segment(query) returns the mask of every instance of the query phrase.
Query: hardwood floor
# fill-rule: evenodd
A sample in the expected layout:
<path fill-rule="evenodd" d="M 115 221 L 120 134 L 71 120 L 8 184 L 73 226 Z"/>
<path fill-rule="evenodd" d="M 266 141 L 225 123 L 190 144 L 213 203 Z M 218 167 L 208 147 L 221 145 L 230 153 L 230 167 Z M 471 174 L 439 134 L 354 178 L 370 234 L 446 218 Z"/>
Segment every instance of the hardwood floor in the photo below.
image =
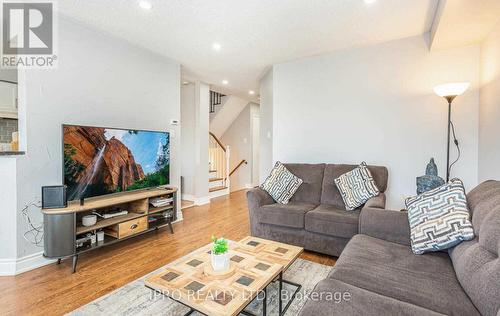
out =
<path fill-rule="evenodd" d="M 148 234 L 85 254 L 79 258 L 77 273 L 71 274 L 71 260 L 63 261 L 60 265 L 52 264 L 12 277 L 0 277 L 0 315 L 60 315 L 69 312 L 166 264 L 208 243 L 212 234 L 234 240 L 238 240 L 249 235 L 249 223 L 245 191 L 237 191 L 228 196 L 214 199 L 210 205 L 189 208 L 184 211 L 184 221 L 174 224 L 175 234 L 171 235 L 167 227 L 155 233 Z M 328 265 L 335 265 L 335 258 L 306 251 L 301 257 L 305 259 Z"/>

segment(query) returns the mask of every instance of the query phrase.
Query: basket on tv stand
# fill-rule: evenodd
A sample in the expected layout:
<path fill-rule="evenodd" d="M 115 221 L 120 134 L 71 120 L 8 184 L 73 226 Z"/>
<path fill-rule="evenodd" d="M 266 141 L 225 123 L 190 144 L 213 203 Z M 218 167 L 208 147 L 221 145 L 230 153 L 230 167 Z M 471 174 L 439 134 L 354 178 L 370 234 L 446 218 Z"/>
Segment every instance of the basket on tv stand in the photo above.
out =
<path fill-rule="evenodd" d="M 173 234 L 172 224 L 177 218 L 177 188 L 153 188 L 135 191 L 119 193 L 86 199 L 82 206 L 79 201 L 69 202 L 67 207 L 63 208 L 43 209 L 44 219 L 44 257 L 51 259 L 57 259 L 59 264 L 62 259 L 73 257 L 72 272 L 76 271 L 78 256 L 86 252 L 144 234 L 168 226 Z M 101 212 L 117 207 L 127 209 L 128 214 L 105 219 L 99 219 L 96 224 L 88 227 L 82 225 L 81 220 L 82 216 L 90 214 L 94 211 Z M 94 233 L 102 229 L 105 233 L 104 240 L 81 247 L 77 247 L 77 236 L 83 236 L 88 233 Z M 158 207 L 150 206 L 149 199 L 159 197 L 171 197 L 174 201 L 169 205 Z M 151 222 L 147 219 L 166 213 L 170 217 L 161 217 Z"/>

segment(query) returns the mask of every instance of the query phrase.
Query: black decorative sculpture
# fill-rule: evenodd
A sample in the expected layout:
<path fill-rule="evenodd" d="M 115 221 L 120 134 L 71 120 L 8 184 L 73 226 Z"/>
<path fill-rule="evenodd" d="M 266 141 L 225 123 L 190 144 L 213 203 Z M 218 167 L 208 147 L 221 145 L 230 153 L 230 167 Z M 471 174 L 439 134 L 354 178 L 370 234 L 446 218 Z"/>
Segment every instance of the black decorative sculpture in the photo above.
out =
<path fill-rule="evenodd" d="M 444 179 L 438 176 L 438 172 L 437 167 L 434 161 L 434 158 L 431 158 L 430 162 L 427 165 L 425 175 L 416 178 L 417 188 L 417 194 L 420 194 L 438 187 L 445 183 Z"/>

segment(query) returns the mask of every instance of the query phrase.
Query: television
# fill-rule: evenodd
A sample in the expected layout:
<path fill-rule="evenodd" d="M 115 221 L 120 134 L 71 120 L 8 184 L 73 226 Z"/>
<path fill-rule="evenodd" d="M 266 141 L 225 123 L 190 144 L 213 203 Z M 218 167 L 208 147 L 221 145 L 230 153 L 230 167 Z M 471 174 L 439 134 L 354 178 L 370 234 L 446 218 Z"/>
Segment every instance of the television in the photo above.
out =
<path fill-rule="evenodd" d="M 63 173 L 64 183 L 67 187 L 67 194 L 68 200 L 75 200 L 108 194 L 160 186 L 169 184 L 170 150 L 169 151 L 170 135 L 166 132 L 71 125 L 62 125 L 63 141 Z"/>

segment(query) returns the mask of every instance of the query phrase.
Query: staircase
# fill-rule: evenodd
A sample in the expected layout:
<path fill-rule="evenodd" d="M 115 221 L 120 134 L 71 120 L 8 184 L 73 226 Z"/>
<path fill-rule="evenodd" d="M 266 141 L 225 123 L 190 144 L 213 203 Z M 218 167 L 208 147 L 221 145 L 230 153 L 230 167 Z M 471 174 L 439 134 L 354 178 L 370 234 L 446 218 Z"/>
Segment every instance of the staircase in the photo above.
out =
<path fill-rule="evenodd" d="M 223 135 L 225 132 L 249 102 L 245 100 L 232 95 L 227 96 L 218 92 L 210 90 L 210 106 L 209 111 L 210 115 L 209 148 L 209 197 L 212 198 L 229 194 L 230 192 L 230 177 L 242 164 L 247 164 L 246 159 L 239 162 L 234 169 L 230 172 L 230 148 L 221 142 L 216 135 Z"/>
<path fill-rule="evenodd" d="M 230 190 L 229 169 L 230 149 L 229 146 L 224 146 L 220 140 L 212 133 L 209 133 L 209 197 L 212 198 L 229 194 Z"/>

